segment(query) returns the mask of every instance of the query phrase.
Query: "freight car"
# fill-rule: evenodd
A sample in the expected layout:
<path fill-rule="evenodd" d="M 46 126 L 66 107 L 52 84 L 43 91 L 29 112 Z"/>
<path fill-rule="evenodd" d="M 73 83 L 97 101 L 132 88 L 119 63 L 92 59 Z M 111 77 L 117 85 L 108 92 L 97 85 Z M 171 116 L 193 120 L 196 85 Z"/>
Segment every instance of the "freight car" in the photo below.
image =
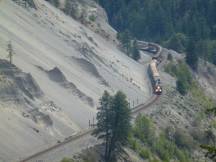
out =
<path fill-rule="evenodd" d="M 158 95 L 161 95 L 162 93 L 162 88 L 160 76 L 157 68 L 157 61 L 158 63 L 157 59 L 153 58 L 150 63 L 149 66 L 149 71 L 151 78 L 152 85 L 153 89 L 153 92 Z"/>

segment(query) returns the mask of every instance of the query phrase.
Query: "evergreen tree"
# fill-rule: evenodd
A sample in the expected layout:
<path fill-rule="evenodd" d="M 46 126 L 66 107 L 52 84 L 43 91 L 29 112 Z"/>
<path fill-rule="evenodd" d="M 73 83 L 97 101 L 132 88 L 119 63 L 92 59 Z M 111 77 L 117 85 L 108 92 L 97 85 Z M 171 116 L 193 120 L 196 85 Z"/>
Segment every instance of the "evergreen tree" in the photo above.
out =
<path fill-rule="evenodd" d="M 110 145 L 108 152 L 108 160 L 109 162 L 114 161 L 118 154 L 124 153 L 123 146 L 127 144 L 128 136 L 129 132 L 131 128 L 130 119 L 131 121 L 131 115 L 130 117 L 131 112 L 129 107 L 129 103 L 127 102 L 126 97 L 121 91 L 117 92 L 113 99 L 112 105 L 113 113 L 112 130 Z"/>
<path fill-rule="evenodd" d="M 186 52 L 187 52 L 186 57 L 186 61 L 190 67 L 194 70 L 197 70 L 198 64 L 198 56 L 195 50 L 195 41 L 192 39 L 191 39 L 188 44 L 188 46 Z"/>
<path fill-rule="evenodd" d="M 113 119 L 113 113 L 111 107 L 112 109 L 112 98 L 108 92 L 106 90 L 100 100 L 100 107 L 98 108 L 99 112 L 97 114 L 97 128 L 94 130 L 93 135 L 97 136 L 99 139 L 103 139 L 105 142 L 105 155 L 104 155 L 106 162 L 108 158 L 108 150 L 110 146 L 110 141 L 112 129 L 111 126 L 111 122 Z"/>
<path fill-rule="evenodd" d="M 10 63 L 11 65 L 13 61 L 13 58 L 14 52 L 13 47 L 11 41 L 9 41 L 8 45 L 8 49 L 7 50 L 9 54 L 8 55 Z"/>
<path fill-rule="evenodd" d="M 216 50 L 213 54 L 213 64 L 215 64 L 216 66 Z"/>
<path fill-rule="evenodd" d="M 187 48 L 187 39 L 185 42 L 184 38 L 189 38 L 193 39 L 194 43 L 194 51 L 199 51 L 199 46 L 197 46 L 198 40 L 208 41 L 208 46 L 202 46 L 205 48 L 209 46 L 216 38 L 216 0 L 98 0 L 98 3 L 103 7 L 104 7 L 108 14 L 109 21 L 116 30 L 121 33 L 128 31 L 132 38 L 136 38 L 142 40 L 155 42 L 160 43 L 165 43 L 169 49 L 171 48 L 180 52 L 184 52 Z M 213 54 L 207 49 L 209 53 L 205 53 L 203 57 L 203 52 L 199 53 L 190 53 L 191 55 L 195 55 L 194 60 L 192 59 L 187 63 L 195 69 L 196 69 L 196 62 L 198 57 L 206 58 L 212 62 Z M 181 34 L 174 34 L 179 33 Z"/>
<path fill-rule="evenodd" d="M 119 154 L 123 153 L 123 147 L 127 142 L 127 138 L 131 127 L 130 122 L 131 117 L 130 116 L 130 112 L 129 105 L 126 99 L 126 96 L 121 92 L 117 92 L 115 96 L 111 96 L 106 92 L 105 92 L 100 100 L 100 104 L 99 111 L 97 114 L 97 127 L 94 132 L 93 134 L 100 139 L 103 139 L 105 142 L 105 161 L 108 162 L 113 162 Z"/>
<path fill-rule="evenodd" d="M 202 145 L 200 146 L 204 151 L 205 149 L 206 154 L 205 152 L 205 156 L 212 160 L 214 162 L 216 161 L 216 146 L 210 145 Z M 211 115 L 216 116 L 216 107 L 209 109 L 206 111 L 206 113 Z"/>
<path fill-rule="evenodd" d="M 126 32 L 119 33 L 117 36 L 117 37 L 120 41 L 127 54 L 128 56 L 130 54 L 131 48 L 131 36 L 129 32 L 130 31 L 124 31 Z"/>
<path fill-rule="evenodd" d="M 178 52 L 182 52 L 181 53 L 185 51 L 185 47 L 187 44 L 187 39 L 185 35 L 181 33 L 177 33 L 175 34 L 169 39 L 165 45 L 169 48 L 174 50 Z"/>
<path fill-rule="evenodd" d="M 186 94 L 188 90 L 186 84 L 183 80 L 177 80 L 176 85 L 177 85 L 177 89 L 181 95 L 185 95 Z"/>
<path fill-rule="evenodd" d="M 140 59 L 140 53 L 138 47 L 136 39 L 133 43 L 132 52 L 132 58 L 137 61 Z"/>

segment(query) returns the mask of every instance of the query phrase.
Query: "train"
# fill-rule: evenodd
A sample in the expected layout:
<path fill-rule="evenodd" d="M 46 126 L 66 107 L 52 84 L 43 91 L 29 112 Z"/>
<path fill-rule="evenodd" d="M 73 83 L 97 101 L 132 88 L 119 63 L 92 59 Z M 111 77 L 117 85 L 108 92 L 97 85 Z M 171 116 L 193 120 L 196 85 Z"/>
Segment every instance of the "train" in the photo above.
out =
<path fill-rule="evenodd" d="M 151 61 L 149 65 L 149 74 L 150 76 L 153 89 L 153 93 L 157 95 L 161 95 L 163 90 L 162 89 L 162 85 L 160 75 L 157 68 L 158 64 L 160 64 L 162 60 L 161 53 L 162 53 L 162 49 L 158 44 L 150 42 L 141 41 L 137 41 L 138 45 L 138 47 L 140 50 L 149 52 L 153 54 L 155 56 L 153 56 Z"/>
<path fill-rule="evenodd" d="M 160 75 L 157 68 L 158 62 L 157 58 L 153 57 L 149 65 L 149 71 L 151 79 L 153 89 L 153 93 L 157 95 L 161 95 L 162 93 L 162 85 Z"/>

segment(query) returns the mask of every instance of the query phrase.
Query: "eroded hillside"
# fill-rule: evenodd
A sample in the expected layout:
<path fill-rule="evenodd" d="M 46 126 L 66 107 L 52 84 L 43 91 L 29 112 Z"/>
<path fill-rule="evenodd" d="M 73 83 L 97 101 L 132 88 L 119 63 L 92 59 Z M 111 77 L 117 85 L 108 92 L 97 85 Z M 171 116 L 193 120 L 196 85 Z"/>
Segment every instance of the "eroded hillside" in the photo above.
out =
<path fill-rule="evenodd" d="M 151 94 L 149 88 L 146 67 L 134 61 L 118 50 L 113 42 L 92 31 L 79 22 L 73 19 L 43 0 L 38 0 L 39 7 L 38 10 L 31 8 L 25 9 L 10 0 L 2 0 L 0 3 L 0 55 L 1 59 L 8 59 L 8 53 L 7 49 L 8 43 L 10 40 L 14 49 L 13 66 L 18 72 L 9 70 L 3 74 L 7 81 L 1 80 L 1 84 L 4 91 L 1 91 L 1 117 L 0 129 L 1 133 L 0 144 L 5 149 L 0 149 L 0 153 L 2 160 L 9 161 L 15 160 L 27 156 L 26 152 L 30 155 L 56 143 L 59 140 L 63 140 L 67 137 L 78 132 L 83 129 L 88 128 L 88 121 L 95 117 L 98 100 L 105 89 L 114 94 L 115 91 L 120 90 L 127 94 L 128 98 L 132 106 L 133 100 L 137 104 L 145 102 Z M 8 68 L 8 64 L 1 63 L 0 68 Z M 11 81 L 9 73 L 12 73 L 16 77 Z M 18 105 L 15 99 L 18 95 L 21 99 Z M 11 98 L 10 102 L 6 101 Z"/>

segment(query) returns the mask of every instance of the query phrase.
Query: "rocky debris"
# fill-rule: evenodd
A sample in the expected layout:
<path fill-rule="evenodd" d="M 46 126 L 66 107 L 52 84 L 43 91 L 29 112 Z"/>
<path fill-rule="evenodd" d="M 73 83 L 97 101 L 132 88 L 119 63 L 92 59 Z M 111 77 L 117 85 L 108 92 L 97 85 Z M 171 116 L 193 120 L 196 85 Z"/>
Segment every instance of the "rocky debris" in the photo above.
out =
<path fill-rule="evenodd" d="M 46 102 L 41 105 L 41 109 L 45 111 L 54 112 L 60 112 L 61 110 L 61 108 L 56 105 L 53 101 L 49 101 L 47 102 Z"/>
<path fill-rule="evenodd" d="M 146 111 L 146 113 L 150 115 L 156 122 L 159 127 L 165 128 L 169 125 L 174 125 L 172 126 L 186 128 L 191 127 L 194 121 L 199 115 L 203 110 L 203 107 L 194 101 L 193 97 L 189 95 L 185 96 L 181 96 L 173 87 L 164 87 L 164 91 L 158 102 Z"/>
<path fill-rule="evenodd" d="M 47 115 L 41 112 L 37 109 L 30 111 L 29 113 L 32 115 L 33 121 L 39 125 L 46 127 L 51 127 L 53 124 L 53 122 L 49 115 Z"/>

